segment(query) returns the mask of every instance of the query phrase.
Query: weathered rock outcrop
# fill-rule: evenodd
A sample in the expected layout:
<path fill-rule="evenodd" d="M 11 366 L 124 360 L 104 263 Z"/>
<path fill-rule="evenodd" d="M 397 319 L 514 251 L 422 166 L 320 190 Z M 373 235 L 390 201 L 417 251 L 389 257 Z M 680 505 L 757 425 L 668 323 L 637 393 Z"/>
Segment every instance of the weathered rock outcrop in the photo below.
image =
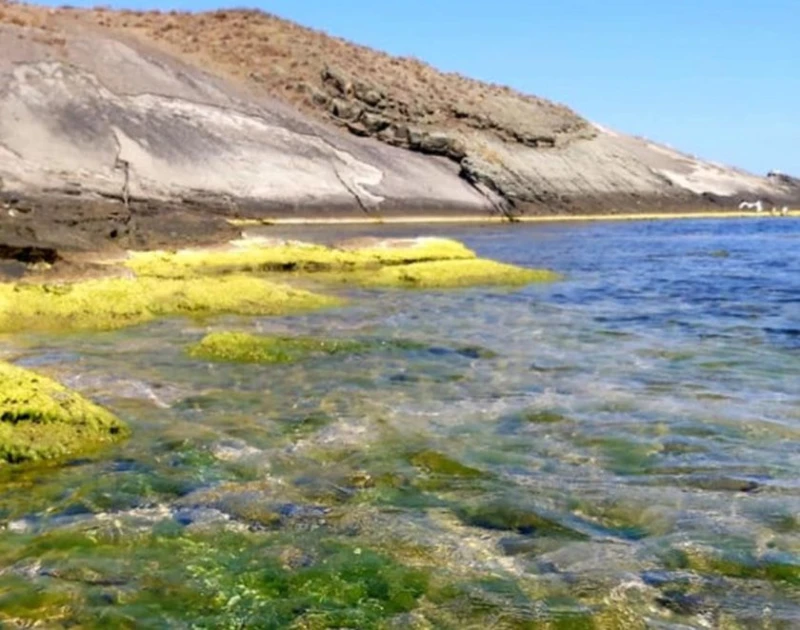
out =
<path fill-rule="evenodd" d="M 469 216 L 533 213 L 606 212 L 727 204 L 757 198 L 776 204 L 798 197 L 798 181 L 783 177 L 764 178 L 704 162 L 657 145 L 600 128 L 561 105 L 441 72 L 415 60 L 393 58 L 257 12 L 233 11 L 204 14 L 171 14 L 45 9 L 0 2 L 0 256 L 29 262 L 50 261 L 60 249 L 94 249 L 100 244 L 142 247 L 213 240 L 233 235 L 226 218 L 318 217 Z"/>

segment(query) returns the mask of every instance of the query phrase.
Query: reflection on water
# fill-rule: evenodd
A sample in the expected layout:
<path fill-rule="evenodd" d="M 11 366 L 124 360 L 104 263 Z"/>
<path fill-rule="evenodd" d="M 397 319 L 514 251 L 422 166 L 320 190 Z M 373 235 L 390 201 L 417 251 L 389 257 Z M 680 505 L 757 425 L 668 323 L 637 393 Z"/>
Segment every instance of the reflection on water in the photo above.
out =
<path fill-rule="evenodd" d="M 134 437 L 115 451 L 57 469 L 4 468 L 0 502 L 0 616 L 11 620 L 40 619 L 53 626 L 114 627 L 354 627 L 751 628 L 799 628 L 800 622 L 800 221 L 769 219 L 431 229 L 462 240 L 485 256 L 565 272 L 564 282 L 512 291 L 399 292 L 349 291 L 356 300 L 347 308 L 293 318 L 225 319 L 202 325 L 175 319 L 108 334 L 3 339 L 1 352 L 47 373 L 102 402 L 132 424 Z M 211 364 L 189 358 L 183 349 L 210 330 L 233 328 L 260 332 L 411 341 L 389 350 L 270 366 Z M 365 228 L 303 229 L 298 233 L 328 239 L 361 234 Z M 421 233 L 423 229 L 384 228 L 396 235 Z"/>

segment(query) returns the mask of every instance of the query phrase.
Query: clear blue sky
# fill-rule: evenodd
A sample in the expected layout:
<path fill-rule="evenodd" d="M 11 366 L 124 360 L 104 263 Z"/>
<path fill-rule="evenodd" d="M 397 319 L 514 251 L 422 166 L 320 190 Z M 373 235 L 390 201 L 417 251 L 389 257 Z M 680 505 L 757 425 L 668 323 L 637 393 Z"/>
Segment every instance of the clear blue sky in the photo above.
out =
<path fill-rule="evenodd" d="M 267 0 L 232 3 L 221 0 L 125 0 L 111 3 L 114 7 L 204 10 L 226 6 L 253 6 L 351 40 L 399 55 L 414 55 L 440 68 L 499 83 L 567 104 L 588 118 L 612 128 L 657 140 L 709 159 L 737 165 L 762 174 L 773 168 L 800 175 L 800 0 L 374 0 Z M 72 4 L 89 5 L 103 2 L 77 2 Z"/>

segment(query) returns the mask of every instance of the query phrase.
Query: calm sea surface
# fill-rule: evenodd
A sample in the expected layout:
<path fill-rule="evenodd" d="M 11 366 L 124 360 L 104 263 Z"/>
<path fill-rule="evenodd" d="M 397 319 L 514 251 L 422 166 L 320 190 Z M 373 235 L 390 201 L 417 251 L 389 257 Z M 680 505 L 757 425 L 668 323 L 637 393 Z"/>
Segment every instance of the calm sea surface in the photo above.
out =
<path fill-rule="evenodd" d="M 203 323 L 172 319 L 113 333 L 0 338 L 0 352 L 17 363 L 47 373 L 104 404 L 130 423 L 135 435 L 118 449 L 56 469 L 0 468 L 0 618 L 14 628 L 39 619 L 42 627 L 309 628 L 800 628 L 800 219 L 762 219 L 428 228 L 386 227 L 380 235 L 440 234 L 462 240 L 483 256 L 564 273 L 563 281 L 516 290 L 478 289 L 440 292 L 347 290 L 349 307 L 292 318 L 224 318 Z M 184 348 L 212 329 L 415 343 L 379 345 L 374 352 L 273 366 L 212 364 L 188 358 Z M 376 232 L 374 228 L 301 229 L 280 233 L 323 240 Z"/>

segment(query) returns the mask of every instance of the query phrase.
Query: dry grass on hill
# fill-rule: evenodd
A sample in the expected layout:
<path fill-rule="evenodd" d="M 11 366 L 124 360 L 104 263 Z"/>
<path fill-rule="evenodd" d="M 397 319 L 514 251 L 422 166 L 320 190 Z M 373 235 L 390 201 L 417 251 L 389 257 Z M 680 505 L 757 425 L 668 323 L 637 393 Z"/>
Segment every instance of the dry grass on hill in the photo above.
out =
<path fill-rule="evenodd" d="M 322 118 L 337 123 L 363 135 L 377 135 L 391 142 L 387 127 L 407 126 L 425 131 L 467 131 L 471 129 L 488 130 L 507 140 L 538 146 L 551 146 L 576 136 L 592 134 L 586 122 L 566 107 L 503 87 L 472 80 L 457 74 L 445 74 L 416 59 L 394 57 L 258 11 L 229 10 L 201 13 L 112 11 L 101 8 L 86 10 L 64 8 L 53 10 L 39 7 L 0 3 L 0 21 L 33 26 L 45 30 L 57 30 L 77 21 L 133 34 L 224 76 L 236 78 Z M 338 90 L 335 81 L 322 81 L 326 66 L 343 82 Z M 360 97 L 371 91 L 373 95 L 366 99 Z"/>

